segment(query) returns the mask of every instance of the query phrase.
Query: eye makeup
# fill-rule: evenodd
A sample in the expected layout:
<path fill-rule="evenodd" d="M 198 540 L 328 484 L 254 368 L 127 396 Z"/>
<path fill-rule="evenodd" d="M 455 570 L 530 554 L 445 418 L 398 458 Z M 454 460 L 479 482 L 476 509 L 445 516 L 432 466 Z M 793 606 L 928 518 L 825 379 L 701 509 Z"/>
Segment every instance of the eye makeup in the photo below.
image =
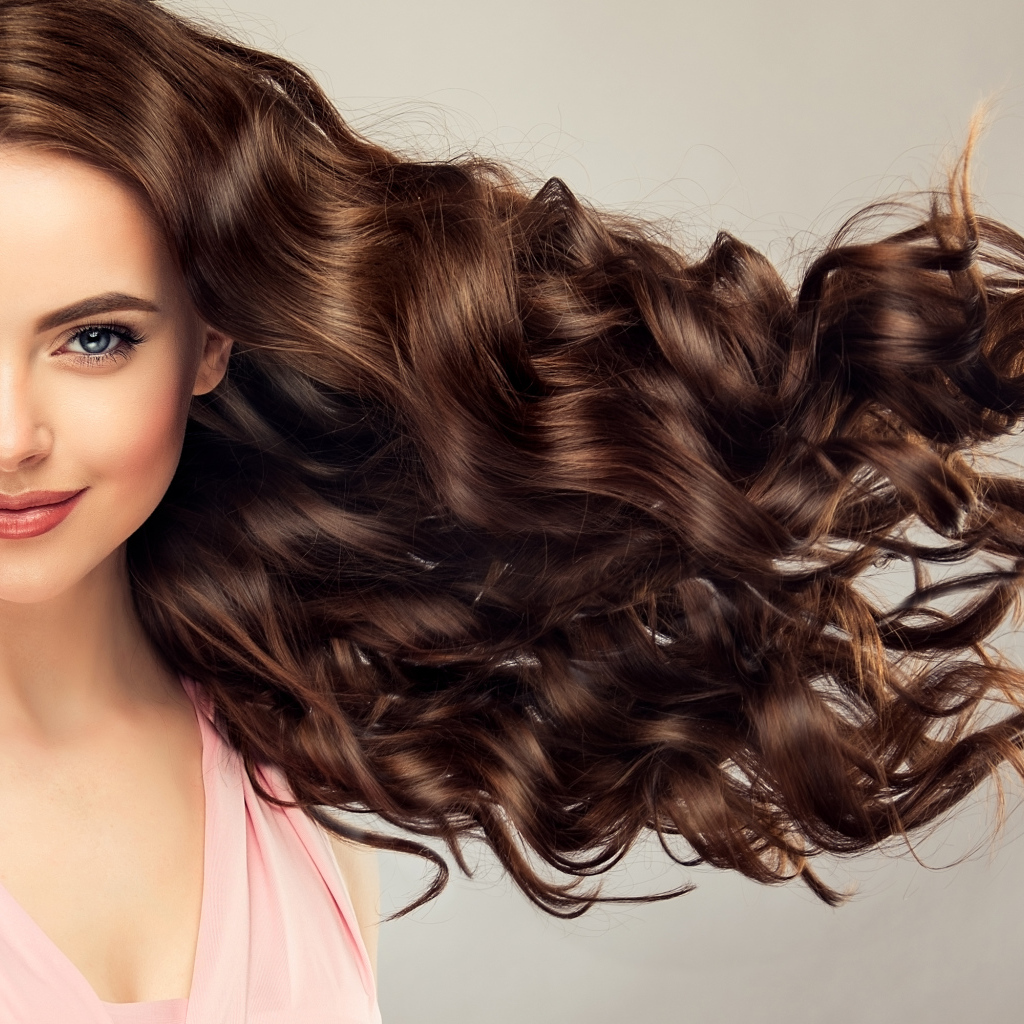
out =
<path fill-rule="evenodd" d="M 54 355 L 68 355 L 74 357 L 76 362 L 86 365 L 94 365 L 112 360 L 129 358 L 133 350 L 146 339 L 132 328 L 123 324 L 107 323 L 98 323 L 76 327 L 66 338 Z M 68 348 L 76 344 L 77 348 Z"/>

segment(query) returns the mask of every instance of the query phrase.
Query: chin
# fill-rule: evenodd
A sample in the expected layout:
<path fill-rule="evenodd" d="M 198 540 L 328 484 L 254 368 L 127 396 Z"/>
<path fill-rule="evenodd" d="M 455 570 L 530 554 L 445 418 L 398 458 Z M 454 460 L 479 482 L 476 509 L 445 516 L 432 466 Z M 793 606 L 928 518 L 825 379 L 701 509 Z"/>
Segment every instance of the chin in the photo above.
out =
<path fill-rule="evenodd" d="M 99 563 L 72 565 L 67 560 L 47 559 L 33 560 L 28 564 L 11 564 L 15 560 L 4 557 L 4 553 L 0 549 L 0 602 L 27 605 L 43 603 L 57 599 L 80 584 Z"/>

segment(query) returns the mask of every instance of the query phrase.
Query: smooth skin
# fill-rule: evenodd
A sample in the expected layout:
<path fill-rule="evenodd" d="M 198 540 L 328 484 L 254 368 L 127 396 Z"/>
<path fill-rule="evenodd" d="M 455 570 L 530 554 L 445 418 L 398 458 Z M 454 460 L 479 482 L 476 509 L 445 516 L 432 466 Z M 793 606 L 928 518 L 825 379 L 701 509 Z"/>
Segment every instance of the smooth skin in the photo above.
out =
<path fill-rule="evenodd" d="M 171 480 L 179 457 L 191 397 L 216 388 L 226 370 L 232 340 L 203 322 L 190 302 L 181 275 L 141 203 L 114 179 L 78 161 L 46 150 L 0 146 L 0 495 L 86 489 L 68 518 L 46 534 L 27 539 L 0 539 L 0 881 L 106 1002 L 134 1002 L 187 997 L 191 984 L 203 889 L 204 802 L 200 736 L 192 707 L 176 676 L 151 646 L 132 609 L 124 555 L 126 538 L 153 512 Z M 334 845 L 368 948 L 375 963 L 378 883 L 373 853 L 336 841 Z M 104 328 L 105 352 L 91 351 L 86 328 Z M 95 309 L 86 316 L 71 308 L 95 298 Z"/>

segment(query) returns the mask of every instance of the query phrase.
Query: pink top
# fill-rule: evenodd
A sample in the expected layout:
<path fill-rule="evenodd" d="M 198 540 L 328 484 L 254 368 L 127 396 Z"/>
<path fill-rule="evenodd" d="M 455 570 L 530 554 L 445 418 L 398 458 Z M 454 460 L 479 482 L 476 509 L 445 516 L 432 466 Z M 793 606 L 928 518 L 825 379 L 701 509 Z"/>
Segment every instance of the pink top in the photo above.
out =
<path fill-rule="evenodd" d="M 111 1005 L 100 1000 L 85 978 L 12 897 L 0 885 L 0 1021 L 35 1024 L 53 1021 L 67 1024 L 380 1024 L 372 972 L 343 880 L 325 833 L 299 809 L 273 806 L 257 797 L 238 754 L 224 742 L 208 717 L 196 684 L 185 682 L 200 724 L 205 798 L 204 888 L 193 978 L 189 999 Z M 289 793 L 277 770 L 264 773 L 267 791 L 280 798 Z"/>

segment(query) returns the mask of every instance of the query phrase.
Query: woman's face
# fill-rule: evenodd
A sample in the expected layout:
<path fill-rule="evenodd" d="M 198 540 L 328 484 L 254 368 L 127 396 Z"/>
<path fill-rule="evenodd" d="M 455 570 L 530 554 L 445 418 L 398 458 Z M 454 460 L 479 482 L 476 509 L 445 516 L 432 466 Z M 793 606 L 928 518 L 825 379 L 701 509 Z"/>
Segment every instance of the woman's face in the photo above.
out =
<path fill-rule="evenodd" d="M 191 304 L 181 276 L 141 203 L 114 179 L 78 161 L 46 151 L 0 146 L 0 601 L 37 602 L 62 594 L 113 555 L 158 505 L 178 462 L 191 395 L 212 390 L 224 374 L 231 341 L 202 323 Z"/>

